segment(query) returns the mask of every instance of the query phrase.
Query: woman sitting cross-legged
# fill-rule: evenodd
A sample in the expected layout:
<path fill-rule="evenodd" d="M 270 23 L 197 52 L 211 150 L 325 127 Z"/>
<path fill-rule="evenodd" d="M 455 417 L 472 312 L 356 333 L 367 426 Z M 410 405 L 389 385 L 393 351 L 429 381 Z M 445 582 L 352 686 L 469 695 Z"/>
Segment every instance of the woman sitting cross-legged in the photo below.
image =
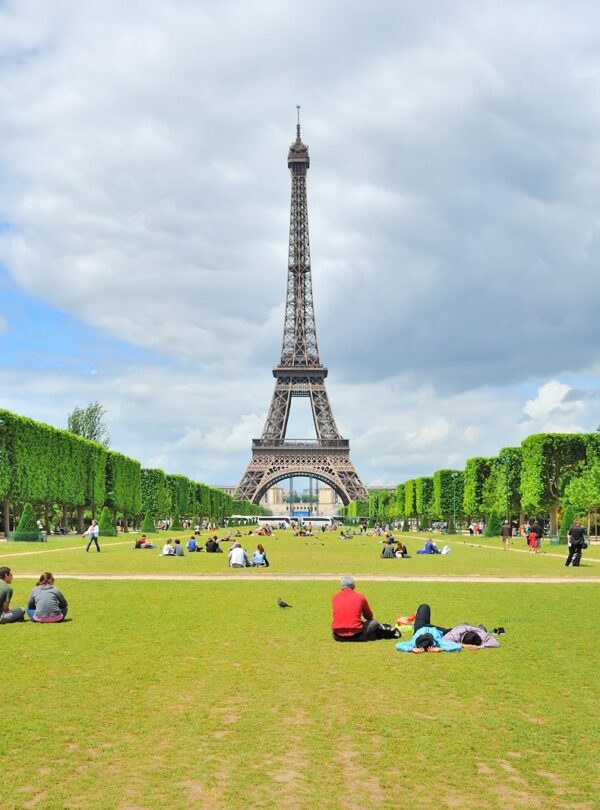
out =
<path fill-rule="evenodd" d="M 263 544 L 258 543 L 257 548 L 253 554 L 252 561 L 252 567 L 269 567 L 269 564 Z"/>
<path fill-rule="evenodd" d="M 27 612 L 31 621 L 39 623 L 51 623 L 63 621 L 67 614 L 68 606 L 67 601 L 62 593 L 55 585 L 52 573 L 44 572 L 40 576 L 37 584 L 30 595 L 27 608 Z"/>

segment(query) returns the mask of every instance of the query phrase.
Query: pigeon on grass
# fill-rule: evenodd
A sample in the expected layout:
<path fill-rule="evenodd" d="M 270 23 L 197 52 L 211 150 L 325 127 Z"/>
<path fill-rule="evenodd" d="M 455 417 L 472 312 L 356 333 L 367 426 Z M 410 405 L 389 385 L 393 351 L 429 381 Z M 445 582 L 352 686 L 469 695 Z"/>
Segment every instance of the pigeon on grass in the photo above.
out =
<path fill-rule="evenodd" d="M 280 608 L 291 608 L 292 606 L 280 598 L 277 598 L 277 603 Z"/>

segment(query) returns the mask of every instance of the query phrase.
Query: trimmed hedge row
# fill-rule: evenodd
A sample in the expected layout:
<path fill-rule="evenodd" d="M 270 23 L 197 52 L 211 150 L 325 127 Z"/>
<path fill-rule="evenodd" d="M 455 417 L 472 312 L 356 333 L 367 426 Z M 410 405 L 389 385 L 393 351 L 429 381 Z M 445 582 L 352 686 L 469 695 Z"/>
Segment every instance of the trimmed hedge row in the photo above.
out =
<path fill-rule="evenodd" d="M 207 519 L 217 522 L 232 514 L 250 515 L 265 513 L 262 508 L 247 501 L 235 501 L 230 495 L 179 475 L 166 475 L 162 470 L 142 469 L 139 462 L 67 431 L 0 409 L 0 499 L 3 503 L 4 523 L 6 533 L 10 506 L 18 508 L 29 502 L 39 514 L 56 505 L 62 507 L 65 514 L 69 510 L 77 509 L 79 526 L 82 530 L 84 508 L 95 514 L 107 506 L 114 524 L 117 515 L 122 516 L 126 528 L 128 520 L 143 517 L 146 530 L 150 532 L 156 518 L 170 518 L 174 526 L 181 518 Z"/>
<path fill-rule="evenodd" d="M 471 519 L 494 516 L 496 522 L 499 518 L 550 515 L 550 534 L 557 534 L 559 513 L 569 505 L 579 518 L 600 508 L 600 432 L 580 434 L 535 434 L 526 438 L 519 447 L 504 447 L 496 458 L 475 457 L 467 460 L 464 471 L 447 469 L 436 471 L 432 477 L 421 477 L 400 483 L 394 490 L 372 490 L 365 513 L 374 521 L 418 520 L 421 527 L 433 520 Z M 351 517 L 356 513 L 353 503 L 339 510 L 341 515 Z"/>

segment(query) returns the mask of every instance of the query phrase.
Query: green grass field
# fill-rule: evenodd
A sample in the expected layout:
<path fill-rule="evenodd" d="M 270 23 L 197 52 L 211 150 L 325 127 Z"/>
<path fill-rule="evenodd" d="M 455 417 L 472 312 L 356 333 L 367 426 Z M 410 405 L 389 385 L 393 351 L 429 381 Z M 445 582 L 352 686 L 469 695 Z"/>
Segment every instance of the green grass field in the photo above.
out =
<path fill-rule="evenodd" d="M 176 579 L 182 575 L 227 574 L 226 555 L 188 555 L 182 559 L 163 559 L 154 551 L 132 551 L 129 537 L 104 541 L 102 554 L 82 552 L 81 539 L 54 538 L 46 545 L 0 543 L 0 565 L 10 564 L 15 574 L 13 605 L 23 604 L 40 571 L 52 570 L 70 602 L 70 621 L 60 625 L 9 625 L 0 627 L 4 669 L 2 687 L 3 743 L 0 749 L 0 807 L 5 808 L 185 808 L 190 807 L 397 808 L 592 808 L 598 806 L 598 654 L 595 642 L 599 585 L 576 580 L 600 574 L 600 548 L 587 550 L 587 563 L 578 570 L 563 567 L 565 548 L 548 547 L 545 555 L 498 551 L 499 542 L 482 540 L 480 549 L 452 539 L 453 552 L 446 557 L 414 557 L 409 560 L 380 560 L 378 540 L 369 537 L 340 542 L 335 535 L 306 540 L 281 534 L 265 543 L 272 564 L 268 571 L 241 571 L 246 580 Z M 422 657 L 396 653 L 393 640 L 360 645 L 335 645 L 329 634 L 330 600 L 338 585 L 332 581 L 266 580 L 265 575 L 336 574 L 353 572 L 380 620 L 390 621 L 429 600 L 435 621 L 451 624 L 465 620 L 506 626 L 500 649 Z M 505 582 L 430 582 L 424 578 L 441 575 L 504 576 Z M 69 579 L 76 575 L 164 575 L 164 580 Z M 360 581 L 360 574 L 423 577 L 423 581 Z M 290 611 L 276 607 L 278 595 L 294 605 Z M 407 541 L 411 553 L 422 543 L 423 535 Z M 551 575 L 565 578 L 559 585 L 538 581 Z M 531 577 L 528 583 L 511 583 L 510 577 Z"/>

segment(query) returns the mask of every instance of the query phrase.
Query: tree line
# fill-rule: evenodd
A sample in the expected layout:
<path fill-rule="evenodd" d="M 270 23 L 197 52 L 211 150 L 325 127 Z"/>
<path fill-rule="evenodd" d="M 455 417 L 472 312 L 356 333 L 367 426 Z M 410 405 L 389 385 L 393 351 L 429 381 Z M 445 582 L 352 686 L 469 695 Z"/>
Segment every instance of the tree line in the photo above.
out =
<path fill-rule="evenodd" d="M 73 519 L 79 531 L 83 531 L 86 512 L 95 517 L 104 507 L 108 507 L 114 520 L 122 520 L 124 528 L 142 518 L 145 531 L 153 530 L 155 520 L 169 518 L 173 529 L 180 528 L 181 518 L 219 522 L 233 514 L 243 515 L 262 514 L 265 510 L 247 501 L 237 501 L 225 492 L 191 480 L 181 475 L 170 475 L 159 469 L 143 469 L 138 461 L 70 432 L 0 409 L 0 500 L 2 504 L 2 524 L 6 534 L 14 527 L 25 503 L 30 503 L 48 531 L 57 514 L 63 526 L 68 527 Z"/>
<path fill-rule="evenodd" d="M 467 459 L 464 470 L 442 469 L 432 474 L 408 480 L 391 489 L 372 490 L 367 501 L 354 501 L 339 512 L 346 517 L 360 517 L 382 521 L 403 520 L 427 529 L 433 520 L 446 520 L 452 528 L 459 521 L 496 518 L 523 521 L 527 518 L 547 516 L 550 520 L 550 534 L 557 535 L 559 518 L 566 510 L 588 520 L 588 529 L 600 506 L 600 432 L 579 434 L 542 433 L 529 436 L 517 447 L 504 447 L 496 457 L 478 457 Z"/>

